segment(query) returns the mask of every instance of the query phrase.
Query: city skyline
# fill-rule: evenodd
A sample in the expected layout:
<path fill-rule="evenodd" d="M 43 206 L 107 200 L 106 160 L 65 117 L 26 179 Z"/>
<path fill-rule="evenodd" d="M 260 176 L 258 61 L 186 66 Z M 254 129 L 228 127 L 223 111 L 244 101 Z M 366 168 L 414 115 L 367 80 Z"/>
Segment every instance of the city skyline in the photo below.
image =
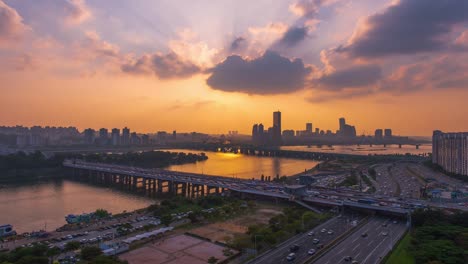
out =
<path fill-rule="evenodd" d="M 467 4 L 462 1 L 419 1 L 325 0 L 255 1 L 181 3 L 176 1 L 122 1 L 102 2 L 79 0 L 60 1 L 46 0 L 40 5 L 32 5 L 26 0 L 0 0 L 1 24 L 5 25 L 0 31 L 0 79 L 2 83 L 0 103 L 0 125 L 71 125 L 83 129 L 90 127 L 131 127 L 144 133 L 157 130 L 200 131 L 212 134 L 221 134 L 233 129 L 248 135 L 253 122 L 267 119 L 271 109 L 280 109 L 286 118 L 282 125 L 289 128 L 302 128 L 304 120 L 312 120 L 321 126 L 336 130 L 336 118 L 344 116 L 360 126 L 356 134 L 372 134 L 376 127 L 391 127 L 401 135 L 430 136 L 433 130 L 468 131 L 466 100 L 468 80 L 466 76 L 468 56 Z M 423 16 L 418 10 L 437 12 L 438 16 Z M 46 15 L 44 9 L 55 14 Z"/>

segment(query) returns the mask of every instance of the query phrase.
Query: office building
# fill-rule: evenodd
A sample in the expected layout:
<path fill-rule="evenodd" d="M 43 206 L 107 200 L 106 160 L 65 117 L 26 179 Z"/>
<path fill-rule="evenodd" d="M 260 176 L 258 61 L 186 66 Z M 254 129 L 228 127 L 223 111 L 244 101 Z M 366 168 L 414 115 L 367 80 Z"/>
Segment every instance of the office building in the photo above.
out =
<path fill-rule="evenodd" d="M 355 127 L 350 125 L 346 124 L 345 118 L 340 118 L 339 121 L 339 135 L 343 137 L 356 137 L 356 131 Z"/>
<path fill-rule="evenodd" d="M 273 144 L 277 145 L 281 145 L 282 141 L 281 134 L 281 112 L 279 111 L 275 111 L 277 112 L 273 112 L 273 133 L 272 138 L 273 140 Z"/>
<path fill-rule="evenodd" d="M 120 129 L 115 128 L 113 129 L 112 130 L 111 135 L 112 145 L 116 146 L 119 145 L 120 145 Z"/>
<path fill-rule="evenodd" d="M 446 172 L 453 173 L 468 176 L 468 132 L 458 133 L 444 133 L 437 130 L 433 132 L 432 145 L 433 143 L 432 152 L 432 162 L 441 166 Z"/>
<path fill-rule="evenodd" d="M 313 128 L 312 123 L 306 123 L 306 131 L 305 131 L 307 135 L 311 135 L 313 130 Z"/>

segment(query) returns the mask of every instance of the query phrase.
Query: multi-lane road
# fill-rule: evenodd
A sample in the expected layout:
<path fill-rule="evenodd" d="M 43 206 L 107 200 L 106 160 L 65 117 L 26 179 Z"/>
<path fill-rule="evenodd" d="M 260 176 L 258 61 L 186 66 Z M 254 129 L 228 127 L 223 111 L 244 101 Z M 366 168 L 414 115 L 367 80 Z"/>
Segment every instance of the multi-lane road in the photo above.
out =
<path fill-rule="evenodd" d="M 322 249 L 321 248 L 330 243 L 346 232 L 351 230 L 359 221 L 363 220 L 363 215 L 353 215 L 349 214 L 338 217 L 335 217 L 305 233 L 297 236 L 287 241 L 275 248 L 249 262 L 249 264 L 292 263 L 303 263 L 314 255 L 319 254 Z M 300 246 L 295 252 L 295 258 L 289 261 L 287 257 L 291 252 L 291 248 L 294 244 Z M 311 249 L 315 251 L 313 254 L 308 254 Z"/>
<path fill-rule="evenodd" d="M 404 233 L 406 229 L 406 223 L 399 220 L 395 220 L 385 217 L 373 217 L 368 222 L 353 233 L 314 262 L 315 263 L 326 264 L 350 263 L 354 260 L 361 264 L 375 264 L 380 262 L 396 244 Z M 346 261 L 346 257 L 350 257 Z"/>

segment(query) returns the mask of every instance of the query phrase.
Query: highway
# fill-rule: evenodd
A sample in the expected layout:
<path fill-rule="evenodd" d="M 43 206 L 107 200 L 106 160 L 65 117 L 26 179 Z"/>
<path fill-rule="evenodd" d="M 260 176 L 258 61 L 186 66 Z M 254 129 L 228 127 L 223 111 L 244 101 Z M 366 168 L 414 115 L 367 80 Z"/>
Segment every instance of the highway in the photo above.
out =
<path fill-rule="evenodd" d="M 271 250 L 264 254 L 259 256 L 255 259 L 248 262 L 248 264 L 293 263 L 303 263 L 314 255 L 319 253 L 321 251 L 318 247 L 323 246 L 331 242 L 342 234 L 351 229 L 353 226 L 352 222 L 356 220 L 355 224 L 362 220 L 363 216 L 355 214 L 356 215 L 346 215 L 339 217 L 335 217 L 305 233 L 292 238 L 281 244 L 276 248 Z M 298 245 L 299 249 L 295 253 L 297 257 L 293 260 L 287 260 L 287 256 L 291 253 L 290 248 L 294 245 Z M 316 250 L 314 254 L 309 254 L 308 251 L 312 249 Z M 318 242 L 314 242 L 314 239 L 318 239 Z M 332 230 L 332 234 L 328 232 Z"/>
<path fill-rule="evenodd" d="M 170 181 L 225 188 L 233 191 L 258 195 L 274 197 L 284 199 L 290 199 L 292 196 L 285 192 L 285 185 L 273 182 L 263 181 L 251 179 L 241 179 L 228 177 L 171 171 L 160 169 L 146 169 L 127 166 L 122 166 L 111 164 L 85 162 L 80 160 L 67 160 L 62 164 L 67 167 L 125 175 L 150 179 L 157 179 L 166 181 Z M 342 206 L 344 205 L 349 207 L 396 213 L 402 215 L 406 215 L 412 208 L 429 206 L 444 208 L 454 208 L 468 211 L 467 207 L 446 203 L 442 204 L 430 203 L 424 200 L 405 198 L 399 197 L 399 198 L 376 194 L 366 194 L 348 190 L 322 189 L 310 189 L 310 192 L 301 197 L 302 201 L 313 203 L 318 205 L 333 206 Z M 373 199 L 377 202 L 372 205 L 357 202 L 360 198 Z M 311 194 L 312 192 L 321 193 L 318 195 Z"/>
<path fill-rule="evenodd" d="M 398 241 L 404 233 L 406 229 L 406 223 L 400 220 L 395 223 L 393 221 L 395 220 L 384 217 L 373 217 L 366 224 L 361 227 L 313 263 L 326 264 L 351 263 L 350 259 L 346 262 L 345 257 L 349 257 L 361 264 L 377 264 L 385 256 Z M 363 234 L 367 234 L 367 236 L 363 236 Z"/>

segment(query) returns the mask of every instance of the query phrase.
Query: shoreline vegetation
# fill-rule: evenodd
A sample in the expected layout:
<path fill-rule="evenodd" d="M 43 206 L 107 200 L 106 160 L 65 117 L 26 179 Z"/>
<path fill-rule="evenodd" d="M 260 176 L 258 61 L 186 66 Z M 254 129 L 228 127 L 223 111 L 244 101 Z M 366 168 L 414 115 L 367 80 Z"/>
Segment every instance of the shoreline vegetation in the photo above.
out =
<path fill-rule="evenodd" d="M 136 152 L 131 152 L 120 154 L 108 154 L 104 153 L 96 154 L 58 154 L 48 157 L 38 151 L 30 154 L 22 152 L 6 155 L 0 155 L 0 183 L 8 183 L 18 181 L 44 179 L 62 178 L 64 174 L 64 168 L 62 168 L 63 159 L 72 158 L 82 159 L 91 162 L 99 162 L 149 168 L 164 168 L 171 165 L 175 165 L 200 162 L 207 160 L 209 158 L 203 153 L 197 154 L 180 152 L 158 151 Z"/>

